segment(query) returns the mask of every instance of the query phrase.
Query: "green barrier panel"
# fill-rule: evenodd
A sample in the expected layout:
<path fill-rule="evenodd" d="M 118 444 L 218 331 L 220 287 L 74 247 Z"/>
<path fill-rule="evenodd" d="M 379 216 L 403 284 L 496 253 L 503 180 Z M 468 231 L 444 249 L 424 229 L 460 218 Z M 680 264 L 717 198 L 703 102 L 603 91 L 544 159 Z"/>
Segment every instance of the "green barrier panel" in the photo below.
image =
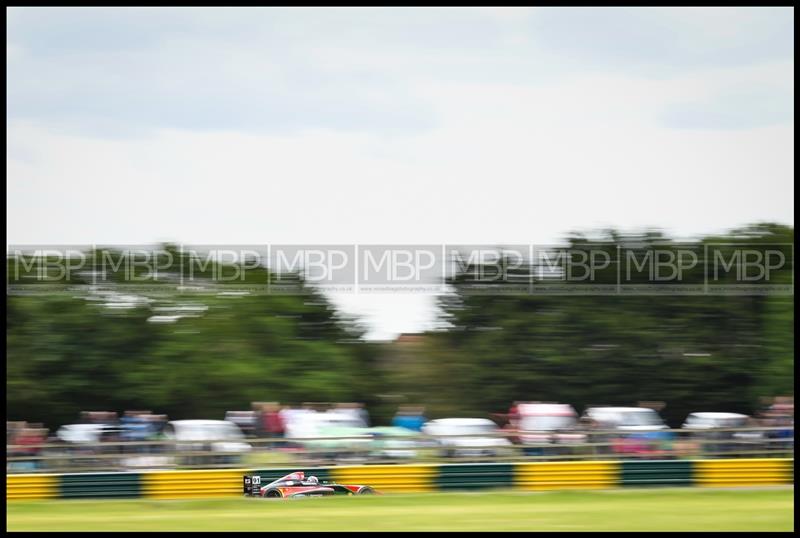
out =
<path fill-rule="evenodd" d="M 623 486 L 648 486 L 652 485 L 677 486 L 693 485 L 693 465 L 691 460 L 649 460 L 647 461 L 622 461 L 620 468 L 620 481 Z"/>
<path fill-rule="evenodd" d="M 513 484 L 513 464 L 446 464 L 439 466 L 435 484 L 440 490 L 468 489 L 510 488 Z"/>
<path fill-rule="evenodd" d="M 651 460 L 608 462 L 550 462 L 507 464 L 454 464 L 419 466 L 398 465 L 388 466 L 325 467 L 321 468 L 297 467 L 274 469 L 244 470 L 165 471 L 142 473 L 81 473 L 62 475 L 11 475 L 7 477 L 7 499 L 53 496 L 64 498 L 120 498 L 145 496 L 145 481 L 152 482 L 148 496 L 170 498 L 167 494 L 191 497 L 207 493 L 210 487 L 214 493 L 234 494 L 240 492 L 241 482 L 239 477 L 245 474 L 258 474 L 264 484 L 296 471 L 302 471 L 307 476 L 317 476 L 321 481 L 334 480 L 338 476 L 348 483 L 352 482 L 380 486 L 389 491 L 410 491 L 409 487 L 440 490 L 509 488 L 516 484 L 516 488 L 538 490 L 586 487 L 698 486 L 703 484 L 703 472 L 709 475 L 705 480 L 713 485 L 716 474 L 726 473 L 738 476 L 734 471 L 743 465 L 755 466 L 754 460 L 727 459 L 722 460 Z M 775 459 L 776 465 L 783 465 L 780 483 L 793 482 L 794 459 Z M 762 459 L 757 462 L 771 473 L 773 460 Z M 747 466 L 747 471 L 762 480 L 765 471 L 755 471 Z"/>
<path fill-rule="evenodd" d="M 80 474 L 60 475 L 58 482 L 59 498 L 90 498 L 105 497 L 124 498 L 141 496 L 142 488 L 141 473 L 88 473 Z"/>

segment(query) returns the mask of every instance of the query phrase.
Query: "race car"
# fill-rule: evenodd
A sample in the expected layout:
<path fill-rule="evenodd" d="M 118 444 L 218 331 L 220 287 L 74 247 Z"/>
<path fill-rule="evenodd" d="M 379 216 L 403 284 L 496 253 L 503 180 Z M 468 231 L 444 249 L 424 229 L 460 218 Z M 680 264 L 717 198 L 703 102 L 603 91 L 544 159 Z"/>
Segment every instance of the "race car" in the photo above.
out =
<path fill-rule="evenodd" d="M 314 476 L 305 477 L 304 472 L 294 472 L 262 486 L 260 475 L 244 475 L 243 480 L 243 491 L 245 496 L 272 498 L 293 498 L 341 495 L 365 495 L 378 493 L 371 486 L 355 485 L 344 485 L 326 481 L 320 481 Z"/>

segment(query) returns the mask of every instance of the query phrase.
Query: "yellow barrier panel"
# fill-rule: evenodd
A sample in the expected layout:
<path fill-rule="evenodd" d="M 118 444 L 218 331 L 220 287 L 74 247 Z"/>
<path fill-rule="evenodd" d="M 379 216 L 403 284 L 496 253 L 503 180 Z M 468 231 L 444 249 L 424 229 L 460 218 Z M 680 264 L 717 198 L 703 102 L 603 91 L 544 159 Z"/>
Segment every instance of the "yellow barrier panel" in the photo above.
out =
<path fill-rule="evenodd" d="M 694 462 L 695 484 L 700 486 L 711 487 L 723 487 L 773 485 L 793 483 L 793 458 L 764 458 L 757 459 L 698 460 Z"/>
<path fill-rule="evenodd" d="M 373 466 L 337 467 L 331 469 L 331 476 L 338 483 L 345 484 L 366 485 L 372 487 L 379 492 L 429 492 L 435 490 L 435 482 L 438 472 L 438 466 L 434 465 L 375 465 Z"/>
<path fill-rule="evenodd" d="M 522 463 L 514 465 L 514 486 L 524 490 L 589 489 L 613 488 L 620 485 L 621 463 L 614 461 L 575 461 Z M 249 470 L 198 470 L 183 471 L 146 472 L 141 474 L 143 496 L 150 498 L 169 499 L 242 496 L 242 476 L 254 472 Z M 699 486 L 719 487 L 793 484 L 793 458 L 765 458 L 753 459 L 697 460 L 693 462 L 694 483 Z M 370 485 L 380 492 L 435 492 L 439 469 L 437 465 L 375 465 L 371 466 L 337 467 L 330 469 L 331 478 L 342 484 Z M 7 474 L 7 500 L 59 498 L 60 475 L 48 474 Z"/>
<path fill-rule="evenodd" d="M 42 474 L 12 474 L 7 476 L 7 500 L 30 500 L 54 498 L 58 496 L 58 475 Z"/>
<path fill-rule="evenodd" d="M 242 495 L 242 477 L 250 471 L 244 470 L 199 470 L 197 471 L 178 471 L 150 472 L 142 474 L 142 488 L 145 497 L 163 499 L 198 498 L 224 497 Z"/>
<path fill-rule="evenodd" d="M 598 489 L 609 488 L 618 486 L 620 481 L 619 462 L 611 461 L 578 461 L 574 462 L 540 462 L 515 464 L 514 469 L 514 484 L 519 489 L 533 491 L 568 489 Z"/>

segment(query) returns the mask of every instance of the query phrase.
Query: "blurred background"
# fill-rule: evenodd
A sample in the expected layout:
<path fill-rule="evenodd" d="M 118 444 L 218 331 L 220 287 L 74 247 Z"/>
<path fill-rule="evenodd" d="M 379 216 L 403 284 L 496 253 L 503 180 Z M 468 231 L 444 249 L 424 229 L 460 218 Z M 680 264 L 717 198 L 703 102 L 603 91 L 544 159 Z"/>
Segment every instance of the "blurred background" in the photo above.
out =
<path fill-rule="evenodd" d="M 10 288 L 7 310 L 7 468 L 9 472 L 95 471 L 100 470 L 452 461 L 500 461 L 611 458 L 781 457 L 793 451 L 793 297 L 784 293 L 741 293 L 741 281 L 728 265 L 726 293 L 661 293 L 591 294 L 577 282 L 567 295 L 506 289 L 515 272 L 534 275 L 533 267 L 517 267 L 493 284 L 475 277 L 503 265 L 503 256 L 489 266 L 468 265 L 447 279 L 447 291 L 437 294 L 437 328 L 388 340 L 365 339 L 365 324 L 337 310 L 325 294 L 297 273 L 290 288 L 266 293 L 253 284 L 277 278 L 267 266 L 252 267 L 243 283 L 219 282 L 212 275 L 235 272 L 236 263 L 209 262 L 188 286 L 176 286 L 189 263 L 175 264 L 141 287 L 121 270 L 93 284 L 90 271 L 74 273 L 57 294 L 38 279 L 32 258 L 8 258 L 8 274 L 27 284 Z M 752 253 L 783 248 L 790 260 L 793 228 L 763 223 L 702 239 L 695 248 L 747 239 Z M 625 236 L 610 232 L 608 239 L 640 249 L 687 249 L 687 242 L 672 246 L 662 233 Z M 716 258 L 682 275 L 680 286 L 692 286 L 724 272 L 725 259 Z M 576 236 L 569 239 L 571 249 L 610 248 L 608 242 Z M 770 287 L 792 282 L 792 265 L 788 264 L 770 274 Z M 596 275 L 593 285 L 615 284 L 618 270 L 610 265 Z M 158 252 L 184 255 L 173 246 L 163 245 Z"/>
<path fill-rule="evenodd" d="M 12 473 L 90 472 L 103 470 L 280 467 L 374 463 L 785 456 L 793 451 L 794 327 L 793 323 L 794 17 L 790 9 L 480 9 L 10 9 L 7 13 L 7 472 Z M 299 270 L 278 293 L 253 290 L 277 277 L 274 265 L 250 267 L 241 288 L 213 284 L 213 275 L 238 272 L 237 262 L 209 261 L 185 287 L 183 265 L 134 285 L 113 271 L 97 285 L 97 266 L 52 282 L 39 278 L 34 260 L 12 254 L 13 246 L 71 246 L 83 253 L 122 252 L 124 245 L 149 245 L 183 263 L 182 245 L 338 244 L 414 244 L 559 245 L 577 249 L 658 248 L 673 254 L 683 245 L 702 253 L 720 244 L 745 244 L 762 259 L 775 248 L 788 261 L 760 282 L 784 291 L 750 288 L 726 259 L 706 258 L 680 278 L 680 285 L 662 292 L 618 293 L 619 265 L 606 266 L 593 282 L 604 292 L 540 293 L 474 281 L 482 261 L 446 275 L 436 290 L 359 293 L 317 287 Z M 512 268 L 508 277 L 535 278 L 531 265 Z M 727 291 L 706 293 L 710 275 Z"/>

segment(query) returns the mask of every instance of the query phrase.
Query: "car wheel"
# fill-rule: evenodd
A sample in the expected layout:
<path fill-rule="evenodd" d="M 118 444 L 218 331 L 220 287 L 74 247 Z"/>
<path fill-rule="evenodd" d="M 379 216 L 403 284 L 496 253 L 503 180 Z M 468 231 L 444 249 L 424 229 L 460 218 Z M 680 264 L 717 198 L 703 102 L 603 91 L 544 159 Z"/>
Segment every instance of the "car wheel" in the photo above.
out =
<path fill-rule="evenodd" d="M 358 493 L 360 495 L 372 495 L 376 494 L 375 490 L 372 488 L 367 486 L 367 487 L 362 488 Z"/>
<path fill-rule="evenodd" d="M 278 498 L 282 497 L 282 496 L 280 492 L 276 490 L 269 490 L 268 492 L 267 490 L 265 497 L 270 498 Z"/>

